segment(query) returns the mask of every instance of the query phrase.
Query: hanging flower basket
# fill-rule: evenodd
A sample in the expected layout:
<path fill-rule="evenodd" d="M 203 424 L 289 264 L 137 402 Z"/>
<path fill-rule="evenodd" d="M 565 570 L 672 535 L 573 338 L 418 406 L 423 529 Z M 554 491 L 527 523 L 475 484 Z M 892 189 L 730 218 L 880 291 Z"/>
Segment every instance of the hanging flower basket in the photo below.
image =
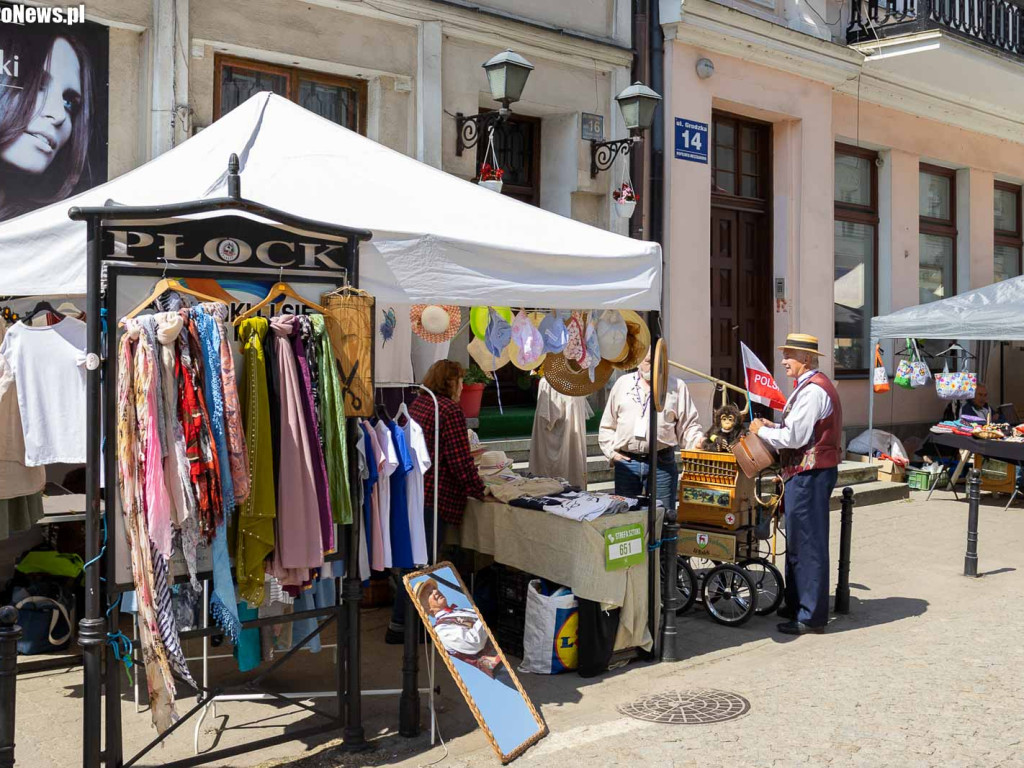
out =
<path fill-rule="evenodd" d="M 634 190 L 629 182 L 623 182 L 613 193 L 613 197 L 616 213 L 623 218 L 630 218 L 633 214 L 635 210 L 637 202 L 637 197 Z"/>
<path fill-rule="evenodd" d="M 485 162 L 481 167 L 477 184 L 495 192 L 500 193 L 503 185 L 502 179 L 504 171 L 500 168 L 494 167 Z"/>

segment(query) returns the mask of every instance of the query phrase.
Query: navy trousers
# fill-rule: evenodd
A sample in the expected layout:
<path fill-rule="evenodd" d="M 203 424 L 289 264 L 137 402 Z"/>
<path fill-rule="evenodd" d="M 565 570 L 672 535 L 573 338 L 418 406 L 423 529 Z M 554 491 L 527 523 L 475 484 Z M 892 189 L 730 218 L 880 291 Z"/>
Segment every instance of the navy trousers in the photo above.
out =
<path fill-rule="evenodd" d="M 811 626 L 822 627 L 828 623 L 830 574 L 829 569 L 829 504 L 831 494 L 836 484 L 838 472 L 836 468 L 807 470 L 786 481 L 784 503 L 785 513 L 786 546 L 785 601 L 787 606 L 795 610 L 797 620 Z"/>

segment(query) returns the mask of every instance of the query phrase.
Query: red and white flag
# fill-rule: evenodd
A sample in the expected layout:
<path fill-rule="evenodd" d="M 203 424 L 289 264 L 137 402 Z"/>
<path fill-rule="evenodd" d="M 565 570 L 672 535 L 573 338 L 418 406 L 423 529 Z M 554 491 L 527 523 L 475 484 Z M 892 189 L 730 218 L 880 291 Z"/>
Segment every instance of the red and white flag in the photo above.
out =
<path fill-rule="evenodd" d="M 781 411 L 785 406 L 786 400 L 769 371 L 759 359 L 744 343 L 740 341 L 747 390 L 752 401 Z"/>

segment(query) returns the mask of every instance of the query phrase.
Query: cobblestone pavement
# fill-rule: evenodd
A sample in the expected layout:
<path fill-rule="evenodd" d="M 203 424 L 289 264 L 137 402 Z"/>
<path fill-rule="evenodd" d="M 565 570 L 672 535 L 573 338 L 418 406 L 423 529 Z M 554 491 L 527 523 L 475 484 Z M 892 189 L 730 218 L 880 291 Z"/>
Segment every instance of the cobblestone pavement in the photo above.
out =
<path fill-rule="evenodd" d="M 670 665 L 632 665 L 592 683 L 571 675 L 548 678 L 524 675 L 524 683 L 549 725 L 551 734 L 515 763 L 524 766 L 605 765 L 708 766 L 1024 766 L 1024 557 L 1024 510 L 1003 511 L 998 499 L 982 498 L 979 579 L 962 577 L 967 506 L 937 494 L 928 505 L 918 493 L 912 500 L 855 511 L 853 558 L 853 601 L 851 615 L 834 619 L 826 635 L 791 638 L 775 633 L 773 617 L 756 617 L 742 628 L 720 628 L 697 610 L 683 616 L 680 629 L 685 661 Z M 286 765 L 303 768 L 394 763 L 405 768 L 433 764 L 461 767 L 498 765 L 485 740 L 449 687 L 439 724 L 449 740 L 447 758 L 441 747 L 429 748 L 425 736 L 410 740 L 385 735 L 374 752 L 346 756 L 335 748 Z M 656 725 L 621 716 L 615 706 L 653 692 L 710 687 L 737 693 L 750 700 L 750 712 L 738 720 L 712 725 Z M 833 563 L 838 541 L 838 514 L 833 515 Z"/>

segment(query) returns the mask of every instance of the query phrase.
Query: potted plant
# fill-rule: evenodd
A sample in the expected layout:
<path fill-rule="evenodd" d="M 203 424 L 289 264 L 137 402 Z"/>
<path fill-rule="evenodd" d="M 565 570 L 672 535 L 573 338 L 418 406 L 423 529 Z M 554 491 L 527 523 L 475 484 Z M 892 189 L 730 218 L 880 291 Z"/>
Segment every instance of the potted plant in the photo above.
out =
<path fill-rule="evenodd" d="M 478 184 L 494 192 L 500 193 L 502 188 L 503 169 L 484 163 L 480 169 Z"/>
<path fill-rule="evenodd" d="M 466 418 L 478 418 L 480 413 L 483 391 L 491 379 L 491 375 L 483 371 L 475 364 L 470 364 L 463 379 L 463 388 L 460 400 L 460 405 Z"/>
<path fill-rule="evenodd" d="M 623 182 L 613 193 L 613 198 L 617 214 L 621 217 L 625 218 L 629 218 L 633 215 L 637 202 L 637 197 L 633 188 L 629 182 Z"/>

